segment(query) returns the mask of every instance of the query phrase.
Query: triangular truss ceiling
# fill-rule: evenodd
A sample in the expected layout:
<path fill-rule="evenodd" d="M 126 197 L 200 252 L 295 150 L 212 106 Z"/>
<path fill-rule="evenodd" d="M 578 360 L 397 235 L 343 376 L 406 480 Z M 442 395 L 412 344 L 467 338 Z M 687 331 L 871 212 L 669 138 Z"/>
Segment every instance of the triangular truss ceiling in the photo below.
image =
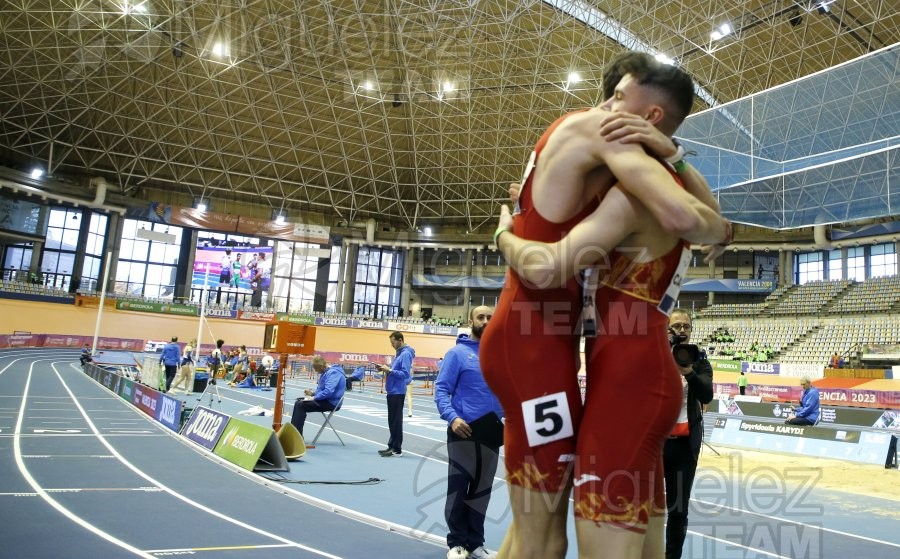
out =
<path fill-rule="evenodd" d="M 900 37 L 900 18 L 895 0 L 834 0 L 821 10 L 818 2 L 780 0 L 731 2 L 701 0 L 544 2 L 533 0 L 350 1 L 226 0 L 203 2 L 188 0 L 19 0 L 0 3 L 0 145 L 15 164 L 44 163 L 59 175 L 88 173 L 105 176 L 128 191 L 144 186 L 176 190 L 195 196 L 225 196 L 266 201 L 274 206 L 319 211 L 343 219 L 385 218 L 411 227 L 441 220 L 478 228 L 492 219 L 510 181 L 518 180 L 534 142 L 549 122 L 568 110 L 596 103 L 603 64 L 630 44 L 667 54 L 689 71 L 714 102 L 728 102 L 881 49 Z M 729 21 L 735 32 L 719 41 L 710 41 L 710 31 Z M 582 81 L 566 86 L 568 74 L 575 71 Z"/>

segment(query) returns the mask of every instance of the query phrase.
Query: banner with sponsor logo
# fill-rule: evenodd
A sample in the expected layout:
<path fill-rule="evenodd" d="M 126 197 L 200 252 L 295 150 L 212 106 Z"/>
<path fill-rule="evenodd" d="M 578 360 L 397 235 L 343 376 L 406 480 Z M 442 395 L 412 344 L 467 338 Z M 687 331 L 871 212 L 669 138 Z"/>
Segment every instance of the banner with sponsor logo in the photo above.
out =
<path fill-rule="evenodd" d="M 211 409 L 200 406 L 195 409 L 188 421 L 187 421 L 181 434 L 197 444 L 213 451 L 221 435 L 224 431 L 229 421 L 229 416 Z"/>
<path fill-rule="evenodd" d="M 157 303 L 141 301 L 125 300 L 116 301 L 116 309 L 127 311 L 171 314 L 183 316 L 199 316 L 199 310 L 197 306 L 172 303 Z"/>
<path fill-rule="evenodd" d="M 900 413 L 896 410 L 882 410 L 848 407 L 831 407 L 822 405 L 820 409 L 821 415 L 819 426 L 838 424 L 859 427 L 869 427 L 896 430 L 900 430 Z M 782 402 L 753 402 L 728 399 L 724 398 L 713 404 L 713 409 L 717 407 L 718 413 L 725 415 L 739 415 L 778 420 L 785 420 L 793 414 L 797 404 Z"/>
<path fill-rule="evenodd" d="M 410 324 L 412 323 L 396 322 L 389 322 L 387 329 L 393 331 L 408 332 L 425 333 L 425 325 L 420 323 Z"/>
<path fill-rule="evenodd" d="M 859 407 L 866 407 L 900 409 L 900 392 L 896 391 L 879 391 L 860 389 L 836 388 L 824 388 L 819 390 L 821 403 L 826 403 L 847 405 Z"/>
<path fill-rule="evenodd" d="M 714 372 L 741 372 L 742 368 L 742 362 L 732 360 L 716 359 L 709 359 Z"/>
<path fill-rule="evenodd" d="M 133 380 L 122 377 L 121 381 L 118 385 L 117 394 L 123 399 L 131 403 L 135 383 Z"/>
<path fill-rule="evenodd" d="M 434 325 L 425 324 L 424 327 L 424 333 L 429 334 L 450 335 L 455 337 L 459 334 L 459 330 L 457 326 Z"/>
<path fill-rule="evenodd" d="M 159 404 L 157 407 L 157 414 L 155 418 L 158 422 L 172 430 L 178 433 L 180 426 L 182 405 L 182 401 L 164 394 L 159 394 Z"/>
<path fill-rule="evenodd" d="M 94 339 L 90 336 L 43 334 L 10 334 L 8 335 L 0 335 L 0 347 L 82 347 L 85 343 L 91 344 Z M 144 340 L 100 337 L 98 341 L 98 349 L 121 349 L 137 351 L 142 351 L 144 347 Z"/>
<path fill-rule="evenodd" d="M 314 320 L 316 326 L 325 326 L 348 327 L 352 326 L 352 321 L 349 319 L 334 317 L 316 317 Z"/>
<path fill-rule="evenodd" d="M 687 279 L 682 282 L 681 292 L 722 292 L 733 293 L 737 292 L 746 293 L 750 292 L 755 293 L 766 293 L 774 291 L 776 286 L 774 280 L 770 279 Z"/>
<path fill-rule="evenodd" d="M 765 374 L 769 374 L 778 375 L 780 370 L 780 365 L 777 363 L 753 362 L 747 362 L 745 361 L 741 363 L 741 371 L 746 373 Z"/>
<path fill-rule="evenodd" d="M 367 320 L 363 320 L 355 319 L 351 321 L 351 326 L 354 328 L 371 329 L 375 329 L 386 330 L 389 324 L 385 321 Z"/>
<path fill-rule="evenodd" d="M 84 336 L 55 335 L 47 334 L 44 341 L 44 347 L 65 347 L 78 348 L 82 347 L 84 343 L 89 343 L 93 340 Z"/>
<path fill-rule="evenodd" d="M 846 388 L 820 388 L 820 404 L 841 405 L 855 407 L 900 410 L 900 391 L 880 391 Z M 760 396 L 765 402 L 799 402 L 802 395 L 802 388 L 798 386 L 785 386 L 749 384 L 746 390 L 747 395 Z M 713 387 L 717 398 L 732 397 L 740 393 L 735 383 L 718 383 L 714 382 Z"/>
<path fill-rule="evenodd" d="M 249 311 L 239 311 L 237 315 L 237 319 L 246 321 L 265 322 L 267 323 L 272 322 L 276 319 L 277 314 L 273 312 Z"/>
<path fill-rule="evenodd" d="M 282 447 L 272 429 L 234 418 L 230 418 L 214 449 L 214 453 L 239 466 L 250 471 L 288 471 L 289 467 Z"/>
<path fill-rule="evenodd" d="M 746 391 L 747 395 L 759 396 L 766 401 L 799 401 L 802 389 L 798 386 L 787 386 L 748 384 Z M 732 397 L 739 394 L 737 383 L 722 383 L 714 382 L 713 386 L 716 397 L 728 396 Z"/>
<path fill-rule="evenodd" d="M 316 318 L 312 316 L 306 315 L 295 315 L 283 313 L 278 313 L 277 319 L 281 321 L 286 321 L 294 324 L 307 325 L 316 325 Z"/>
<path fill-rule="evenodd" d="M 395 355 L 367 353 L 335 352 L 316 351 L 315 354 L 321 356 L 330 364 L 338 364 L 351 366 L 368 365 L 372 363 L 376 363 L 390 365 Z M 425 371 L 436 371 L 438 368 L 439 358 L 415 356 L 413 363 L 413 373 Z"/>
<path fill-rule="evenodd" d="M 218 318 L 226 318 L 231 319 L 236 318 L 238 314 L 237 310 L 218 308 L 207 308 L 205 311 L 207 317 Z"/>
<path fill-rule="evenodd" d="M 821 378 L 824 376 L 824 367 L 818 364 L 802 363 L 781 363 L 779 375 L 783 377 L 790 377 L 799 378 L 804 376 L 808 376 L 812 379 Z"/>
<path fill-rule="evenodd" d="M 794 437 L 811 438 L 821 440 L 838 440 L 850 443 L 858 443 L 860 439 L 860 432 L 855 430 L 846 430 L 818 428 L 814 426 L 802 426 L 783 424 L 777 424 L 762 422 L 743 420 L 739 428 L 742 431 L 757 433 L 766 433 Z"/>
<path fill-rule="evenodd" d="M 42 334 L 12 334 L 7 336 L 7 347 L 42 347 L 46 336 Z"/>
<path fill-rule="evenodd" d="M 143 351 L 145 341 L 141 339 L 128 339 L 105 337 L 98 338 L 97 347 L 107 349 L 118 349 L 134 351 Z"/>
<path fill-rule="evenodd" d="M 135 384 L 131 402 L 149 416 L 155 418 L 157 415 L 157 410 L 160 393 L 153 389 L 146 386 Z"/>
<path fill-rule="evenodd" d="M 890 434 L 869 431 L 864 429 L 856 430 L 814 426 L 797 426 L 742 419 L 734 417 L 716 417 L 709 441 L 714 444 L 721 444 L 757 450 L 784 452 L 816 457 L 834 458 L 863 463 L 884 465 L 890 440 Z"/>

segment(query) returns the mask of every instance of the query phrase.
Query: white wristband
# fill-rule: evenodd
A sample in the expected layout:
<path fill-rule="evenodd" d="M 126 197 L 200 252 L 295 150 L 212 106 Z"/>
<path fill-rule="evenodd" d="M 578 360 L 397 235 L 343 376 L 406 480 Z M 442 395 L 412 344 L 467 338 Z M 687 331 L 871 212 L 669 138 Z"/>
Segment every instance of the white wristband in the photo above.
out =
<path fill-rule="evenodd" d="M 682 145 L 677 145 L 676 153 L 672 156 L 663 159 L 668 163 L 673 165 L 678 162 L 684 159 L 686 155 L 686 151 Z"/>

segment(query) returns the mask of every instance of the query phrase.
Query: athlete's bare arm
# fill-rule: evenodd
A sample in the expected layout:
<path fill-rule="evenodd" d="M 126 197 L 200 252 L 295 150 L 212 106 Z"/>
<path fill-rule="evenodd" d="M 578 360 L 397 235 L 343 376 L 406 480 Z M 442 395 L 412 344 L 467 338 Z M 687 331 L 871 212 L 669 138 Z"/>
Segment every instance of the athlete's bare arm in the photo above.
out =
<path fill-rule="evenodd" d="M 667 136 L 645 119 L 637 115 L 625 112 L 611 112 L 601 123 L 600 134 L 609 141 L 617 141 L 621 143 L 635 143 L 643 145 L 650 152 L 664 159 L 676 155 L 677 149 L 672 139 Z M 683 169 L 679 170 L 679 175 L 684 183 L 685 189 L 699 200 L 721 215 L 721 209 L 707 182 L 700 172 L 686 161 Z M 708 262 L 714 260 L 726 250 L 728 244 L 701 244 L 701 251 L 705 256 L 704 261 Z"/>
<path fill-rule="evenodd" d="M 606 261 L 611 251 L 637 230 L 638 201 L 614 186 L 607 194 L 598 208 L 580 222 L 562 240 L 552 243 L 547 243 L 523 239 L 511 233 L 512 218 L 506 205 L 501 206 L 500 229 L 506 229 L 497 237 L 497 245 L 506 260 L 519 276 L 534 287 L 542 289 L 558 287 L 562 285 L 577 272 L 589 266 Z"/>
<path fill-rule="evenodd" d="M 571 185 L 582 185 L 585 174 L 604 163 L 620 183 L 623 190 L 637 197 L 668 233 L 696 243 L 718 243 L 726 237 L 725 226 L 718 212 L 681 188 L 661 164 L 646 153 L 640 144 L 606 140 L 600 133 L 602 123 L 612 114 L 598 107 L 567 118 L 550 136 L 535 169 L 533 196 L 540 213 L 552 221 L 561 221 L 574 213 L 564 200 L 565 193 L 572 190 Z"/>

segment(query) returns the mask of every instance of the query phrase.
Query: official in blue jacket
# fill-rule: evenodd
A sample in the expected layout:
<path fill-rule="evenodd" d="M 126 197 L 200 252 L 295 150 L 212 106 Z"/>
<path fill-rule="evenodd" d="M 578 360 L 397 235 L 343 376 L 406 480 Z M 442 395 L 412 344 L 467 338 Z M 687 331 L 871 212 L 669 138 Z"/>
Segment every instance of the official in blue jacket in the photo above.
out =
<path fill-rule="evenodd" d="M 312 361 L 313 370 L 320 374 L 316 390 L 305 389 L 304 392 L 307 398 L 298 398 L 295 403 L 292 414 L 291 423 L 295 426 L 302 436 L 307 414 L 311 412 L 324 412 L 334 410 L 340 402 L 345 392 L 345 380 L 343 368 L 336 364 L 327 368 L 327 363 L 321 355 L 315 355 Z"/>
<path fill-rule="evenodd" d="M 391 365 L 377 364 L 376 368 L 386 375 L 385 384 L 387 396 L 388 425 L 390 434 L 387 448 L 379 451 L 380 455 L 384 457 L 401 456 L 402 452 L 403 428 L 403 409 L 407 387 L 412 381 L 412 368 L 415 351 L 412 347 L 405 344 L 402 332 L 395 331 L 390 334 L 390 342 L 396 353 Z"/>
<path fill-rule="evenodd" d="M 818 420 L 820 411 L 820 396 L 818 390 L 812 385 L 809 377 L 803 377 L 801 380 L 801 385 L 803 392 L 800 403 L 800 407 L 796 408 L 791 416 L 787 419 L 786 423 L 796 425 L 815 425 Z"/>
<path fill-rule="evenodd" d="M 181 357 L 181 349 L 177 343 L 178 337 L 172 337 L 170 342 L 164 346 L 160 359 L 160 363 L 164 365 L 166 378 L 165 391 L 168 392 L 177 372 Z"/>
<path fill-rule="evenodd" d="M 479 357 L 480 338 L 493 313 L 491 307 L 479 306 L 471 310 L 469 319 L 471 337 L 462 333 L 443 359 L 435 385 L 434 399 L 441 418 L 448 422 L 448 481 L 445 517 L 449 531 L 447 537 L 448 559 L 485 559 L 496 556 L 484 547 L 484 524 L 498 463 L 499 447 L 502 443 L 502 423 L 503 411 L 498 400 L 486 384 L 481 371 Z"/>

